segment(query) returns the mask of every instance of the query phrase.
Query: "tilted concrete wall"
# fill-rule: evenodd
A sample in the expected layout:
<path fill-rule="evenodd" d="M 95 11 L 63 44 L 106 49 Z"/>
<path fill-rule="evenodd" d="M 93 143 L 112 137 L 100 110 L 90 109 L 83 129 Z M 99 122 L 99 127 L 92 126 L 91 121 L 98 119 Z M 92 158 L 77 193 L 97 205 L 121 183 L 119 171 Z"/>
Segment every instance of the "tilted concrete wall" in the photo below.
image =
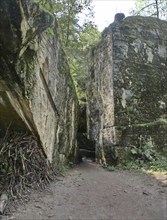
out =
<path fill-rule="evenodd" d="M 73 83 L 65 55 L 61 46 L 57 31 L 57 25 L 54 17 L 47 11 L 43 11 L 38 4 L 36 4 L 29 0 L 24 1 L 18 0 L 13 0 L 9 1 L 3 0 L 0 3 L 1 10 L 0 15 L 0 65 L 0 116 L 1 136 L 10 124 L 10 130 L 23 131 L 28 130 L 33 133 L 37 137 L 43 148 L 49 161 L 55 165 L 65 162 L 70 157 L 74 158 L 76 153 L 76 143 L 77 121 L 78 103 Z"/>

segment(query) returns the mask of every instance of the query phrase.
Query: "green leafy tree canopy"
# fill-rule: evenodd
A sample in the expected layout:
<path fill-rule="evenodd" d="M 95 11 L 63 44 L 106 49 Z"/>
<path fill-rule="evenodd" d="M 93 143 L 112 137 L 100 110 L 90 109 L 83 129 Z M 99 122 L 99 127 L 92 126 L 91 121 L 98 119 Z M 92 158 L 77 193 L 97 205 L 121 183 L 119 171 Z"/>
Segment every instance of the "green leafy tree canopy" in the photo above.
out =
<path fill-rule="evenodd" d="M 137 15 L 146 16 L 156 17 L 160 19 L 167 20 L 167 1 L 165 0 L 136 0 L 135 4 L 135 8 L 132 12 L 131 14 L 133 15 Z"/>

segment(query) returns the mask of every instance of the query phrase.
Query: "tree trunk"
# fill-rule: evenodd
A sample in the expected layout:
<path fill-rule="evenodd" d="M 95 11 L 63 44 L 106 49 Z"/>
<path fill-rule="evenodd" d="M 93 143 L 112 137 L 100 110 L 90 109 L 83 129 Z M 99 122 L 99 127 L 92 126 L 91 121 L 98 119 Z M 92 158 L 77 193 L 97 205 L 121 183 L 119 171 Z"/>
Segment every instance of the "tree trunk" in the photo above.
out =
<path fill-rule="evenodd" d="M 155 0 L 156 12 L 157 17 L 159 20 L 159 7 L 158 0 Z"/>

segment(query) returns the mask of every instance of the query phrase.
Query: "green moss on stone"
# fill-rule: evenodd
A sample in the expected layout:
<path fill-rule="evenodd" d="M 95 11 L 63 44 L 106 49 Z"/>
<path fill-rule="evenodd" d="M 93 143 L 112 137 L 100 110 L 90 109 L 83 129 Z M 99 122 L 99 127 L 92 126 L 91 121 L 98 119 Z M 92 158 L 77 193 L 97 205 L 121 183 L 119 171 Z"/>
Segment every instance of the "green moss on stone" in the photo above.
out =
<path fill-rule="evenodd" d="M 31 96 L 32 88 L 33 88 L 36 81 L 36 74 L 34 69 L 35 61 L 35 52 L 32 50 L 28 48 L 19 60 L 17 66 L 17 72 L 19 76 L 23 83 L 24 88 L 23 89 L 23 94 L 28 97 L 30 98 Z"/>

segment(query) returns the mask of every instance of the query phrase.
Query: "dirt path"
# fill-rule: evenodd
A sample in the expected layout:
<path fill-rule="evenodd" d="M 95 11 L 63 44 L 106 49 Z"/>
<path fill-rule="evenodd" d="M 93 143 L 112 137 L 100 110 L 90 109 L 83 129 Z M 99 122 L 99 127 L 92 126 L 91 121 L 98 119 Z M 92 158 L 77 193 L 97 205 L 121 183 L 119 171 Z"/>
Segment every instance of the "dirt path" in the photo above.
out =
<path fill-rule="evenodd" d="M 53 182 L 47 189 L 40 193 L 35 193 L 31 196 L 31 200 L 27 204 L 20 206 L 10 219 L 19 219 L 23 220 L 30 219 L 34 220 L 37 219 L 71 220 L 80 220 L 78 219 L 90 220 L 94 219 L 98 220 L 102 219 L 115 220 L 167 220 L 167 188 L 163 182 L 167 176 L 165 175 L 159 180 L 144 174 L 137 174 L 124 171 L 120 172 L 116 171 L 112 172 L 102 169 L 99 165 L 89 162 L 85 162 L 72 170 L 68 171 L 65 177 L 60 181 Z"/>

